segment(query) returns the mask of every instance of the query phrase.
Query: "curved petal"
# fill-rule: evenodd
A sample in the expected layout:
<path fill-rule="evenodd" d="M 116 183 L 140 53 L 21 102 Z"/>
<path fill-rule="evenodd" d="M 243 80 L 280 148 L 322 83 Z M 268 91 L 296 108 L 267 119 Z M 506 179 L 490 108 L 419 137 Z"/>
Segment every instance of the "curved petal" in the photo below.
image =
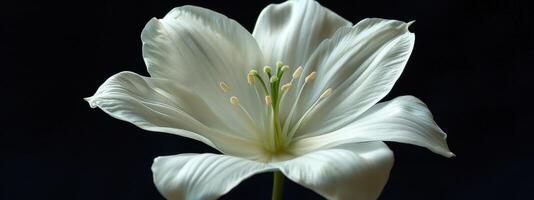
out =
<path fill-rule="evenodd" d="M 327 88 L 332 88 L 333 92 L 331 96 L 323 100 L 320 105 L 310 116 L 295 135 L 300 135 L 304 134 L 317 135 L 330 132 L 345 126 L 380 100 L 389 92 L 402 72 L 412 51 L 415 39 L 415 35 L 407 30 L 410 23 L 405 23 L 400 21 L 379 19 L 364 19 L 352 28 L 342 28 L 336 32 L 332 39 L 324 41 L 308 61 L 305 68 L 306 74 L 312 71 L 317 71 L 317 79 L 306 87 L 302 97 L 305 101 L 299 102 L 298 113 L 304 113 Z M 301 78 L 300 85 L 304 82 Z"/>
<path fill-rule="evenodd" d="M 278 59 L 291 66 L 302 66 L 321 41 L 332 36 L 338 28 L 345 26 L 350 26 L 353 24 L 338 15 L 314 1 L 310 0 L 292 0 L 279 4 L 272 4 L 268 6 L 261 12 L 254 29 L 253 35 L 258 42 L 267 62 L 274 64 Z"/>
<path fill-rule="evenodd" d="M 216 117 L 210 109 L 206 105 L 205 101 L 193 92 L 176 84 L 169 80 L 144 77 L 131 72 L 121 72 L 111 77 L 103 83 L 92 97 L 86 98 L 92 108 L 98 107 L 115 118 L 129 122 L 145 130 L 175 134 L 201 141 L 225 153 L 247 157 L 254 157 L 261 155 L 260 144 L 250 139 L 230 134 L 235 128 Z"/>
<path fill-rule="evenodd" d="M 153 19 L 148 22 L 143 31 L 141 36 L 143 43 L 143 56 L 149 72 L 152 77 L 169 79 L 181 83 L 202 96 L 208 105 L 220 119 L 225 119 L 229 125 L 239 115 L 233 114 L 235 109 L 229 102 L 230 96 L 238 96 L 242 105 L 248 109 L 253 116 L 258 116 L 261 109 L 257 106 L 258 102 L 253 89 L 249 87 L 246 80 L 247 74 L 250 69 L 261 64 L 263 57 L 255 40 L 249 32 L 236 22 L 223 15 L 207 9 L 191 6 L 184 6 L 173 9 L 162 19 Z M 220 82 L 226 82 L 232 89 L 227 93 L 222 92 L 219 87 Z"/>
<path fill-rule="evenodd" d="M 341 146 L 331 149 L 316 151 L 285 162 L 277 164 L 282 172 L 290 179 L 314 191 L 328 199 L 335 200 L 356 200 L 377 199 L 388 179 L 393 163 L 393 154 L 383 142 L 371 142 L 367 143 L 359 143 Z"/>
<path fill-rule="evenodd" d="M 313 151 L 317 149 L 326 148 L 348 143 L 374 141 L 389 141 L 405 143 L 416 145 L 427 148 L 436 153 L 447 157 L 451 157 L 455 155 L 449 150 L 446 140 L 447 135 L 442 131 L 434 121 L 431 113 L 423 102 L 412 96 L 402 96 L 390 101 L 377 104 L 347 126 L 333 132 L 327 134 L 299 139 L 295 143 L 293 147 L 296 151 L 304 152 Z"/>
<path fill-rule="evenodd" d="M 155 185 L 163 196 L 169 200 L 211 200 L 216 199 L 225 194 L 245 179 L 255 174 L 274 170 L 274 167 L 270 167 L 266 164 L 243 159 L 241 158 L 223 155 L 209 154 L 179 154 L 181 155 L 159 157 L 155 159 L 152 168 Z"/>

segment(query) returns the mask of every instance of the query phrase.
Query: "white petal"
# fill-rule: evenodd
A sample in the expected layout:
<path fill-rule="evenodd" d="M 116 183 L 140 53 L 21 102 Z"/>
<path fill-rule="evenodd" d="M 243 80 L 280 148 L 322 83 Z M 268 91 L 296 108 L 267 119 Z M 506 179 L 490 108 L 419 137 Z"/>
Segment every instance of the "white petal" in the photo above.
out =
<path fill-rule="evenodd" d="M 323 7 L 317 2 L 310 0 L 293 0 L 278 4 L 272 4 L 266 7 L 261 13 L 257 21 L 253 34 L 257 41 L 267 61 L 273 64 L 278 60 L 284 61 L 288 65 L 297 67 L 305 62 L 322 40 L 331 37 L 339 27 L 347 26 L 351 26 L 352 24 L 328 9 Z"/>
<path fill-rule="evenodd" d="M 182 154 L 180 155 L 159 157 L 155 159 L 152 168 L 155 185 L 163 196 L 167 199 L 172 200 L 211 200 L 216 199 L 225 194 L 245 179 L 255 174 L 274 170 L 274 167 L 270 167 L 265 164 L 231 156 L 211 154 Z"/>
<path fill-rule="evenodd" d="M 206 104 L 204 100 L 194 93 L 168 80 L 144 77 L 131 72 L 122 72 L 111 77 L 103 84 L 99 88 L 93 97 L 85 98 L 93 108 L 98 107 L 110 115 L 118 119 L 132 123 L 141 128 L 152 131 L 170 133 L 198 140 L 203 142 L 225 153 L 247 157 L 254 157 L 261 154 L 258 148 L 259 144 L 253 140 L 230 134 L 233 129 L 229 124 L 225 124 L 222 120 L 216 117 Z"/>
<path fill-rule="evenodd" d="M 349 123 L 385 96 L 391 89 L 403 70 L 413 48 L 415 38 L 414 34 L 408 31 L 409 23 L 392 20 L 376 19 L 366 19 L 351 28 L 342 28 L 336 32 L 333 38 L 322 43 L 307 63 L 305 69 L 305 74 L 317 70 L 317 79 L 308 86 L 301 99 L 307 100 L 299 103 L 299 113 L 303 114 L 328 87 L 333 89 L 332 95 L 324 100 L 299 130 L 296 135 L 306 134 L 317 135 L 333 131 L 340 128 Z"/>
<path fill-rule="evenodd" d="M 393 154 L 383 142 L 370 142 L 347 145 L 343 147 L 337 147 L 332 149 L 316 151 L 285 162 L 274 164 L 279 166 L 281 171 L 290 179 L 314 191 L 328 199 L 335 200 L 358 200 L 377 199 L 388 179 L 390 170 L 393 164 Z"/>
<path fill-rule="evenodd" d="M 405 143 L 416 145 L 427 148 L 432 151 L 447 157 L 455 156 L 447 146 L 446 135 L 437 125 L 434 121 L 432 115 L 424 103 L 418 99 L 412 96 L 402 96 L 390 101 L 377 104 L 363 114 L 357 119 L 347 126 L 327 134 L 311 137 L 303 138 L 297 141 L 293 147 L 295 152 L 307 152 L 322 148 L 327 148 L 348 143 L 372 141 L 389 141 Z"/>
<path fill-rule="evenodd" d="M 151 76 L 169 79 L 187 86 L 203 97 L 208 105 L 218 117 L 226 119 L 226 123 L 230 124 L 241 116 L 234 113 L 235 108 L 229 103 L 229 95 L 220 91 L 219 82 L 226 82 L 232 89 L 232 94 L 240 98 L 240 103 L 249 110 L 253 116 L 258 116 L 261 110 L 258 105 L 258 100 L 254 92 L 246 82 L 246 77 L 249 70 L 262 63 L 263 56 L 255 40 L 249 32 L 236 22 L 220 14 L 210 10 L 192 6 L 184 6 L 173 9 L 162 19 L 153 19 L 146 25 L 141 36 L 143 43 L 143 55 Z"/>

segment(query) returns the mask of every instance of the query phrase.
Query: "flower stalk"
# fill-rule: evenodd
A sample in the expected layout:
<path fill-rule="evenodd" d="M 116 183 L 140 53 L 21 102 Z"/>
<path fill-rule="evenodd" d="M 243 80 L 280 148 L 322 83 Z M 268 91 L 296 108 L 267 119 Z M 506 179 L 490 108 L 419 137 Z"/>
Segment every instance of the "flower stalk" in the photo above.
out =
<path fill-rule="evenodd" d="M 279 171 L 275 172 L 274 171 L 273 179 L 273 183 L 272 198 L 270 199 L 275 200 L 282 200 L 283 198 L 283 193 L 284 175 Z"/>

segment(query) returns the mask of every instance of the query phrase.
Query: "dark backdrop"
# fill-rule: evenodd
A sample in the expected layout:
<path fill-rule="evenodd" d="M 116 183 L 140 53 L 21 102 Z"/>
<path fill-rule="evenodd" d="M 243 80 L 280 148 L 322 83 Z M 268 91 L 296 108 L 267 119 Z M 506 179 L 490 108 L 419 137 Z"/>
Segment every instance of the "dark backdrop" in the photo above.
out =
<path fill-rule="evenodd" d="M 28 1 L 2 2 L 0 7 L 1 23 L 0 51 L 1 61 L 1 132 L 0 199 L 161 199 L 152 182 L 150 167 L 154 157 L 189 152 L 214 152 L 214 150 L 199 142 L 166 134 L 157 134 L 141 130 L 128 123 L 116 120 L 99 110 L 90 108 L 82 98 L 92 95 L 100 84 L 111 75 L 126 70 L 147 75 L 141 55 L 140 31 L 151 17 L 162 17 L 174 7 L 189 4 L 205 7 L 222 13 L 236 20 L 251 31 L 260 11 L 267 5 L 267 1 L 125 1 L 94 1 L 65 3 Z M 428 104 L 438 123 L 449 135 L 448 142 L 458 157 L 447 159 L 422 148 L 409 145 L 388 143 L 395 153 L 396 161 L 390 179 L 380 199 L 533 199 L 534 170 L 533 148 L 528 139 L 532 134 L 533 112 L 530 94 L 533 90 L 531 82 L 534 60 L 534 8 L 525 2 L 515 1 L 389 1 L 383 0 L 363 1 L 322 1 L 322 4 L 349 20 L 356 22 L 367 17 L 378 17 L 405 20 L 418 20 L 411 28 L 417 37 L 414 51 L 404 73 L 386 100 L 396 96 L 410 94 L 418 97 Z M 261 174 L 246 180 L 222 199 L 270 199 L 271 174 Z M 286 186 L 286 199 L 321 199 L 318 194 L 289 182 Z"/>

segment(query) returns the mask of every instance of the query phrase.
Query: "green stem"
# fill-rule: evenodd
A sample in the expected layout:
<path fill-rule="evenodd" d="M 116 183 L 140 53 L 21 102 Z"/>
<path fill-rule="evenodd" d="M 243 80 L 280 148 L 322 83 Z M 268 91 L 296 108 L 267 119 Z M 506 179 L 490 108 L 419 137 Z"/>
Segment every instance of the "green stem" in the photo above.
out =
<path fill-rule="evenodd" d="M 263 89 L 264 89 L 265 95 L 269 95 L 268 89 L 267 89 L 266 85 L 261 77 L 262 76 L 260 76 L 257 74 L 256 74 L 253 76 L 257 77 L 260 82 Z"/>
<path fill-rule="evenodd" d="M 281 128 L 279 120 L 278 111 L 279 113 L 278 107 L 275 108 L 273 105 L 273 121 L 275 130 L 274 137 L 275 149 L 275 153 L 278 153 L 282 147 L 281 137 Z"/>
<path fill-rule="evenodd" d="M 277 171 L 278 172 L 274 172 L 273 180 L 272 199 L 273 200 L 282 200 L 283 196 L 283 190 L 284 176 L 281 172 Z"/>

